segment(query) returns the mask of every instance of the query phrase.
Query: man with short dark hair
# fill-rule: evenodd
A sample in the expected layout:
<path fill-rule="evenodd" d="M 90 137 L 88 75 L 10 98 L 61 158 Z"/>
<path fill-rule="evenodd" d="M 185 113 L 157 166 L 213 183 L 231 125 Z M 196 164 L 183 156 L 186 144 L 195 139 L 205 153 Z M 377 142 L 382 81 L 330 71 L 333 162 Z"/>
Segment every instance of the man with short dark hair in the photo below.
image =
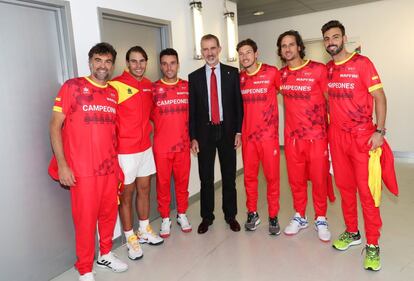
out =
<path fill-rule="evenodd" d="M 219 158 L 222 177 L 222 207 L 226 221 L 232 231 L 240 231 L 240 226 L 236 219 L 237 209 L 237 194 L 235 181 L 236 171 L 236 150 L 241 144 L 241 130 L 243 115 L 242 101 L 240 91 L 239 76 L 237 68 L 220 63 L 219 56 L 221 49 L 218 38 L 210 33 L 201 38 L 201 51 L 206 64 L 189 75 L 189 97 L 190 117 L 189 121 L 190 127 L 191 149 L 193 153 L 198 155 L 199 173 L 201 184 L 200 196 L 202 221 L 197 229 L 199 234 L 207 232 L 214 219 L 214 164 L 217 149 Z"/>
<path fill-rule="evenodd" d="M 92 48 L 89 53 L 89 66 L 91 72 L 90 76 L 70 79 L 64 83 L 55 100 L 50 126 L 50 135 L 54 156 L 49 167 L 49 173 L 55 179 L 59 180 L 61 184 L 70 187 L 72 211 L 75 233 L 77 261 L 75 265 L 80 274 L 79 281 L 93 281 L 94 277 L 92 271 L 94 256 L 96 226 L 98 222 L 99 242 L 100 251 L 97 265 L 118 272 L 126 271 L 129 267 L 117 258 L 111 251 L 113 233 L 117 217 L 117 207 L 118 169 L 116 146 L 116 129 L 117 91 L 106 83 L 112 74 L 117 53 L 109 43 L 99 43 Z"/>
<path fill-rule="evenodd" d="M 380 231 L 382 224 L 379 207 L 379 197 L 381 190 L 381 176 L 386 185 L 394 194 L 398 194 L 398 187 L 395 176 L 392 153 L 385 139 L 386 99 L 380 78 L 372 62 L 366 57 L 355 52 L 350 53 L 343 47 L 346 41 L 345 28 L 339 21 L 334 20 L 325 24 L 322 28 L 323 39 L 326 50 L 334 59 L 327 64 L 329 105 L 330 115 L 329 140 L 335 179 L 336 184 L 340 190 L 342 201 L 342 208 L 346 229 L 333 244 L 333 247 L 339 250 L 346 250 L 351 246 L 361 244 L 361 236 L 358 229 L 357 200 L 356 196 L 358 192 L 363 212 L 366 238 L 364 269 L 377 271 L 381 268 L 379 243 Z M 377 165 L 382 173 L 376 174 L 369 171 L 369 167 L 373 168 Z M 376 125 L 372 123 L 374 104 L 375 108 Z M 373 184 L 376 180 L 380 184 Z"/>
<path fill-rule="evenodd" d="M 326 99 L 324 95 L 327 91 L 327 74 L 325 65 L 309 60 L 305 60 L 305 46 L 299 33 L 293 29 L 280 34 L 277 41 L 278 55 L 287 65 L 280 70 L 281 76 L 281 92 L 284 98 L 285 120 L 284 145 L 288 177 L 293 199 L 293 205 L 296 212 L 291 221 L 284 231 L 285 235 L 295 235 L 302 229 L 308 227 L 308 220 L 306 216 L 308 178 L 312 184 L 312 194 L 314 210 L 315 228 L 318 233 L 319 240 L 329 241 L 331 237 L 326 218 L 327 206 L 328 181 L 330 180 L 327 135 L 327 112 Z"/>
<path fill-rule="evenodd" d="M 263 170 L 267 183 L 267 195 L 269 222 L 269 233 L 273 235 L 280 235 L 280 228 L 278 220 L 280 189 L 280 156 L 278 126 L 278 113 L 277 92 L 279 91 L 280 79 L 280 75 L 277 68 L 263 63 L 258 62 L 257 44 L 252 39 L 246 39 L 238 43 L 237 50 L 241 64 L 244 68 L 240 73 L 240 86 L 242 95 L 244 112 L 242 131 L 242 148 L 244 172 L 244 181 L 246 193 L 247 220 L 245 224 L 245 230 L 254 231 L 260 223 L 259 215 L 257 211 L 258 191 L 258 174 L 260 161 L 262 164 Z"/>
<path fill-rule="evenodd" d="M 133 260 L 142 259 L 143 253 L 139 243 L 147 243 L 150 245 L 158 245 L 163 243 L 163 239 L 156 234 L 149 223 L 150 207 L 150 197 L 151 177 L 156 171 L 151 144 L 150 136 L 152 129 L 150 122 L 150 116 L 152 108 L 152 83 L 144 76 L 146 69 L 148 58 L 147 54 L 143 48 L 139 46 L 134 46 L 129 49 L 126 54 L 126 61 L 127 69 L 119 76 L 113 79 L 110 83 L 113 87 L 117 89 L 119 95 L 118 104 L 118 160 L 124 174 L 124 189 L 120 197 L 120 203 L 119 212 L 125 236 L 127 241 L 128 257 Z M 133 229 L 133 205 L 137 213 L 139 221 L 139 228 L 136 236 Z"/>
<path fill-rule="evenodd" d="M 154 123 L 154 155 L 157 171 L 157 192 L 158 210 L 162 219 L 160 235 L 163 239 L 169 237 L 171 225 L 170 213 L 171 193 L 170 195 L 171 183 L 171 175 L 173 175 L 177 210 L 177 222 L 180 226 L 183 232 L 190 232 L 192 227 L 188 220 L 186 213 L 188 206 L 188 189 L 190 169 L 190 145 L 188 123 L 189 116 L 188 99 L 188 82 L 178 78 L 179 61 L 177 52 L 173 48 L 168 48 L 160 51 L 160 66 L 163 77 L 153 84 L 153 99 L 154 105 L 152 115 L 152 119 Z"/>

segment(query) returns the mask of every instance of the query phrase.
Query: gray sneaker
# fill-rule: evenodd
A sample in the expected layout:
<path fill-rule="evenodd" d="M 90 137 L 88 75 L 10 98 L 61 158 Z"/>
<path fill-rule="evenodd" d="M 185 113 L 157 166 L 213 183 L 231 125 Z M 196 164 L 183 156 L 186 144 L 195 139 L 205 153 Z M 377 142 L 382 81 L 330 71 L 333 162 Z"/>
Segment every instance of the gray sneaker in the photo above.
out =
<path fill-rule="evenodd" d="M 245 229 L 248 231 L 253 231 L 257 229 L 257 227 L 261 222 L 259 216 L 257 212 L 249 212 L 247 215 L 247 220 L 245 224 Z"/>
<path fill-rule="evenodd" d="M 278 217 L 270 218 L 269 216 L 269 231 L 270 235 L 279 235 L 281 233 L 280 228 L 279 222 L 278 221 Z"/>

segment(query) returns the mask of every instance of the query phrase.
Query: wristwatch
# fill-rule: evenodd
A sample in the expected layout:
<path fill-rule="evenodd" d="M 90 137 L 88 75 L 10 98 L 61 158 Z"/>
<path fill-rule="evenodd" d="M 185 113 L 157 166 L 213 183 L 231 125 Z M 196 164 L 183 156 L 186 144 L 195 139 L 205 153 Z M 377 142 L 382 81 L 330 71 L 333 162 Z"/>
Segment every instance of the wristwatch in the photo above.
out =
<path fill-rule="evenodd" d="M 383 136 L 385 136 L 386 132 L 386 129 L 385 128 L 379 129 L 377 128 L 375 132 L 381 134 Z"/>

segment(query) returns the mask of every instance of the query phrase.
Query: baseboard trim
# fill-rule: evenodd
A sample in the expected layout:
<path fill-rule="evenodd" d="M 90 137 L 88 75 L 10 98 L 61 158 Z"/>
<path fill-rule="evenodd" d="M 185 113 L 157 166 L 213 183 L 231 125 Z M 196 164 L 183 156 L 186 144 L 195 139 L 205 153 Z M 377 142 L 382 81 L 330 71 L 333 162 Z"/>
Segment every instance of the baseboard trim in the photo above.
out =
<path fill-rule="evenodd" d="M 126 242 L 125 236 L 124 236 L 122 232 L 121 235 L 114 239 L 113 240 L 113 247 L 111 248 L 115 249 L 120 247 L 123 246 Z M 189 197 L 189 204 L 192 204 L 199 200 L 200 200 L 200 192 L 197 192 L 197 193 Z M 216 186 L 213 188 L 217 189 L 221 187 L 222 182 L 221 180 L 217 182 L 216 182 L 214 186 Z M 242 174 L 244 170 L 245 169 L 241 168 L 240 169 L 236 171 L 236 177 Z M 97 242 L 96 245 L 96 257 L 98 254 L 99 245 Z M 159 214 L 155 217 L 150 219 L 150 222 L 159 218 Z M 136 229 L 136 226 L 134 226 L 135 228 L 133 229 Z"/>
<path fill-rule="evenodd" d="M 411 152 L 397 151 L 392 152 L 394 153 L 394 157 L 397 158 L 407 158 L 414 159 L 414 152 Z"/>
<path fill-rule="evenodd" d="M 123 246 L 126 242 L 125 238 L 124 237 L 123 233 L 121 233 L 121 235 L 113 240 L 113 249 L 119 248 L 119 247 Z"/>

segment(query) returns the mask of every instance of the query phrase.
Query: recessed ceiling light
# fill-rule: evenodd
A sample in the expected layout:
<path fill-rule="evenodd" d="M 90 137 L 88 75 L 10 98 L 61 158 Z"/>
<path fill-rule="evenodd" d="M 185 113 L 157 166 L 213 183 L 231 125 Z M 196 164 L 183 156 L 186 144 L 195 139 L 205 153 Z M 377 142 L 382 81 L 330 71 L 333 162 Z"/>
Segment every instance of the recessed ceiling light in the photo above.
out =
<path fill-rule="evenodd" d="M 260 16 L 264 14 L 264 11 L 257 11 L 253 13 L 253 15 L 258 16 Z"/>

